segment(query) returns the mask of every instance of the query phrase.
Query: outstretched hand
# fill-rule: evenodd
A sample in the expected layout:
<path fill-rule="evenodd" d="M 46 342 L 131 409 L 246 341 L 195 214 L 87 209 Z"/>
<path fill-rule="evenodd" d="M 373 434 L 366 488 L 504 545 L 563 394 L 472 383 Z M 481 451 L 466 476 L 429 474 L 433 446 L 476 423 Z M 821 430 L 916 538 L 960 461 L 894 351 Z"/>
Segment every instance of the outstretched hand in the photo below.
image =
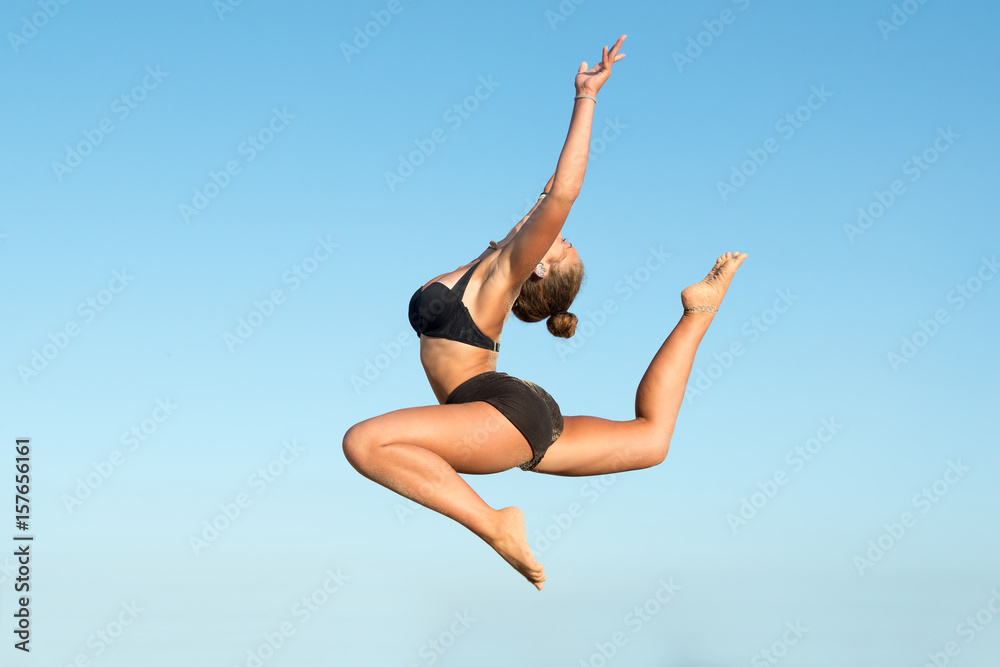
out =
<path fill-rule="evenodd" d="M 627 36 L 622 34 L 609 52 L 607 45 L 603 48 L 601 62 L 588 69 L 588 65 L 585 60 L 581 65 L 575 79 L 577 94 L 595 95 L 609 78 L 613 64 L 625 57 L 625 53 L 619 53 L 621 47 Z"/>

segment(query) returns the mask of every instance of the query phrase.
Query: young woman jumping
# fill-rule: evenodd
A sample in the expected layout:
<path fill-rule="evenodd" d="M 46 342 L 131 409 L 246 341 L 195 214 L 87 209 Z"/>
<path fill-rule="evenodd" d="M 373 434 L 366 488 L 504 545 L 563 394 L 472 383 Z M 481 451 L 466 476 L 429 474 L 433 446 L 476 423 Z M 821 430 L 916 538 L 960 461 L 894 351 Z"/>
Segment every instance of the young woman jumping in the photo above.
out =
<path fill-rule="evenodd" d="M 582 282 L 583 266 L 576 249 L 561 236 L 562 227 L 581 189 L 586 169 L 596 95 L 610 76 L 613 64 L 622 59 L 623 34 L 610 50 L 604 46 L 601 62 L 590 68 L 582 62 L 575 79 L 576 96 L 568 134 L 554 173 L 534 209 L 499 242 L 493 242 L 476 260 L 435 278 L 417 290 L 410 302 L 409 319 L 420 338 L 420 360 L 440 405 L 402 409 L 363 421 L 351 427 L 342 440 L 346 458 L 361 474 L 403 496 L 459 522 L 481 538 L 540 590 L 546 576 L 529 548 L 523 514 L 516 506 L 497 510 L 487 505 L 459 474 L 495 474 L 515 467 L 560 476 L 600 475 L 655 466 L 665 459 L 697 348 L 746 254 L 729 252 L 719 257 L 705 279 L 681 291 L 682 312 L 680 320 L 653 358 L 638 387 L 634 420 L 615 421 L 588 416 L 562 416 L 556 402 L 541 387 L 496 371 L 500 334 L 510 312 L 526 322 L 545 320 L 555 336 L 572 337 L 578 319 L 568 312 Z"/>

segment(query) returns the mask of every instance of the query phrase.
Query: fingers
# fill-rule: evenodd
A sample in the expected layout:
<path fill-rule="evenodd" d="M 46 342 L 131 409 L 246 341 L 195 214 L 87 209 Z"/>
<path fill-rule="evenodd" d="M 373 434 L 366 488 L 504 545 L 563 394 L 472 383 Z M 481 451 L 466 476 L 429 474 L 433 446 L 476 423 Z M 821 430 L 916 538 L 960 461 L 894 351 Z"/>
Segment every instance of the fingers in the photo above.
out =
<path fill-rule="evenodd" d="M 622 34 L 616 42 L 612 50 L 612 55 L 616 55 L 620 49 L 627 36 Z"/>
<path fill-rule="evenodd" d="M 621 35 L 609 52 L 607 45 L 604 48 L 602 56 L 602 63 L 605 69 L 610 70 L 613 63 L 617 62 L 623 58 L 625 54 L 619 54 L 619 52 L 623 43 L 626 38 L 626 35 Z"/>
<path fill-rule="evenodd" d="M 588 64 L 585 60 L 578 70 L 577 74 L 597 74 L 604 73 L 606 77 L 610 72 L 612 65 L 625 57 L 625 54 L 619 52 L 627 36 L 622 34 L 611 48 L 605 45 L 602 50 L 601 61 L 592 68 L 588 69 Z"/>
<path fill-rule="evenodd" d="M 625 35 L 621 35 L 613 47 L 610 55 L 613 61 L 616 62 L 620 59 L 617 57 L 621 48 L 621 47 L 627 36 Z"/>

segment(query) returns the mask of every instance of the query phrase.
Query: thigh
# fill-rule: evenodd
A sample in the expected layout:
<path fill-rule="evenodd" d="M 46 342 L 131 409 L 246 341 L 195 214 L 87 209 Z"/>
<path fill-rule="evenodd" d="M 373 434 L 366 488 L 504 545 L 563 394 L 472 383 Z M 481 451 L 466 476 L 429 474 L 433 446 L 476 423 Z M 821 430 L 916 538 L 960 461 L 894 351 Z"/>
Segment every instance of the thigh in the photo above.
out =
<path fill-rule="evenodd" d="M 548 449 L 534 472 L 565 476 L 583 476 L 607 474 L 645 468 L 656 463 L 650 459 L 648 443 L 651 431 L 650 427 L 644 420 L 616 421 L 587 416 L 564 416 L 564 426 L 561 436 Z"/>
<path fill-rule="evenodd" d="M 361 422 L 353 428 L 361 430 L 366 440 L 381 445 L 403 444 L 414 445 L 433 452 L 441 457 L 459 473 L 472 474 L 488 474 L 508 470 L 530 460 L 533 455 L 531 447 L 519 430 L 494 407 L 481 401 L 471 403 L 439 405 L 401 409 Z"/>

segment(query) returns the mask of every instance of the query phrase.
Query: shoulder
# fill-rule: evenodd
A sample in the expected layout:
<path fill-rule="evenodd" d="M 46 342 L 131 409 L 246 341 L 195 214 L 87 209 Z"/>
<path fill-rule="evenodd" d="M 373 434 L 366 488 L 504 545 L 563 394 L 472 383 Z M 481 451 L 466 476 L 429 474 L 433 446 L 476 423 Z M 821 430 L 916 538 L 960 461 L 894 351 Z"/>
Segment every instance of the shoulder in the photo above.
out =
<path fill-rule="evenodd" d="M 481 266 L 477 272 L 481 283 L 480 292 L 498 297 L 518 293 L 523 282 L 512 277 L 511 266 L 503 246 L 496 249 L 489 249 L 481 255 Z"/>

